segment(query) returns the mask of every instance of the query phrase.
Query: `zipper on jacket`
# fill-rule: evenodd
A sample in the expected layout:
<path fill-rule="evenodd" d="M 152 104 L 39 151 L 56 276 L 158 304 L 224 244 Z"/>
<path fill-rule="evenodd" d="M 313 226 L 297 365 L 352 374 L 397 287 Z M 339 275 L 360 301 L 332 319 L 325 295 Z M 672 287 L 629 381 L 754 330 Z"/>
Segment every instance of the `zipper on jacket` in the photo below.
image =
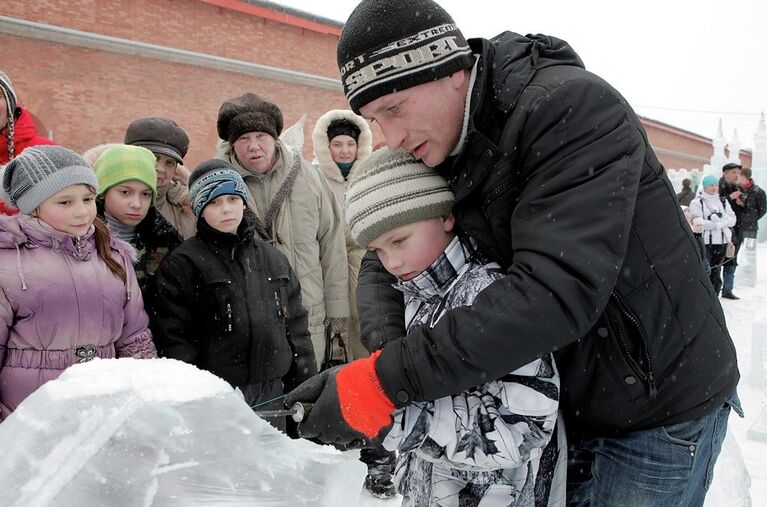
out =
<path fill-rule="evenodd" d="M 647 363 L 647 372 L 643 371 L 635 359 L 631 356 L 627 341 L 616 321 L 616 329 L 618 336 L 618 340 L 624 353 L 624 356 L 632 369 L 640 379 L 644 381 L 648 387 L 650 399 L 655 399 L 657 396 L 657 388 L 654 377 L 650 352 L 647 339 L 639 322 L 628 310 L 620 298 L 613 292 L 610 299 L 614 301 L 621 315 L 628 319 L 637 331 L 641 341 L 641 349 Z M 615 310 L 611 309 L 609 303 L 607 308 L 614 318 Z"/>
<path fill-rule="evenodd" d="M 226 307 L 226 312 L 227 326 L 226 328 L 227 332 L 232 332 L 233 328 L 233 319 L 231 303 L 227 302 Z"/>
<path fill-rule="evenodd" d="M 277 291 L 273 291 L 273 294 L 277 311 L 278 317 L 282 317 L 283 315 L 282 307 L 280 303 L 280 300 L 279 295 Z"/>
<path fill-rule="evenodd" d="M 501 194 L 506 191 L 512 185 L 511 178 L 509 178 L 501 184 L 497 186 L 492 189 L 483 203 L 483 211 L 486 212 L 494 200 Z"/>

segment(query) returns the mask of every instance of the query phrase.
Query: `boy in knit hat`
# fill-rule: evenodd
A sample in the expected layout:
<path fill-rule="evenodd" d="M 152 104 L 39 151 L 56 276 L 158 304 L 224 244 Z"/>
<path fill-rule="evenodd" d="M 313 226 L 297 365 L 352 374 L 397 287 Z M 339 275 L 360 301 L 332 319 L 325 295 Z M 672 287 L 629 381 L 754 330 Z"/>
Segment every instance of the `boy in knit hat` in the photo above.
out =
<path fill-rule="evenodd" d="M 304 304 L 309 312 L 309 327 L 314 346 L 317 362 L 321 363 L 325 354 L 326 326 L 332 334 L 347 335 L 346 322 L 349 312 L 347 263 L 342 212 L 327 182 L 318 171 L 303 159 L 300 152 L 279 139 L 283 126 L 283 116 L 278 106 L 255 93 L 246 93 L 225 101 L 220 108 L 217 121 L 218 134 L 221 139 L 216 157 L 228 162 L 242 177 L 250 194 L 255 216 L 255 226 L 258 237 L 274 246 L 287 257 L 300 279 Z"/>
<path fill-rule="evenodd" d="M 162 216 L 175 227 L 184 238 L 192 237 L 195 232 L 196 219 L 189 205 L 189 197 L 186 185 L 176 180 L 175 176 L 179 167 L 187 153 L 189 145 L 189 138 L 185 131 L 172 119 L 160 117 L 149 117 L 138 119 L 131 123 L 126 131 L 124 141 L 126 145 L 140 146 L 148 149 L 156 156 L 157 192 L 155 206 Z"/>
<path fill-rule="evenodd" d="M 155 157 L 148 149 L 136 146 L 116 145 L 104 151 L 94 163 L 94 169 L 99 182 L 99 199 L 97 203 L 99 214 L 107 223 L 111 233 L 129 243 L 135 248 L 137 256 L 135 267 L 136 273 L 144 298 L 145 307 L 151 319 L 154 319 L 154 277 L 158 267 L 165 256 L 183 241 L 174 227 L 158 213 L 154 205 L 157 193 L 157 178 L 155 168 Z"/>
<path fill-rule="evenodd" d="M 318 372 L 307 324 L 307 312 L 302 305 L 300 285 L 286 257 L 275 248 L 255 236 L 254 214 L 246 206 L 250 200 L 245 183 L 237 172 L 225 161 L 215 159 L 201 163 L 190 175 L 190 202 L 198 219 L 196 236 L 187 240 L 164 260 L 157 274 L 158 300 L 158 316 L 155 331 L 160 355 L 185 361 L 218 375 L 242 391 L 248 404 L 252 405 L 271 400 L 258 409 L 279 409 L 283 407 L 282 393 Z M 268 420 L 277 427 L 285 430 L 285 418 Z"/>
<path fill-rule="evenodd" d="M 401 451 L 394 476 L 398 492 L 404 496 L 406 506 L 432 506 L 485 505 L 489 506 L 540 505 L 564 500 L 564 465 L 564 434 L 556 429 L 560 379 L 552 357 L 548 354 L 499 379 L 489 381 L 459 394 L 427 402 L 413 402 L 394 412 L 394 422 L 383 443 L 387 449 Z M 504 275 L 497 264 L 486 262 L 476 248 L 475 242 L 455 230 L 455 220 L 451 212 L 454 196 L 445 179 L 404 151 L 393 152 L 385 148 L 375 152 L 351 174 L 347 195 L 347 218 L 351 234 L 360 245 L 377 254 L 387 271 L 398 278 L 396 286 L 404 295 L 406 330 L 422 325 L 434 326 L 449 309 L 470 305 L 481 290 Z M 377 351 L 371 359 L 362 359 L 348 366 L 352 369 L 363 368 L 362 363 L 374 361 Z M 337 379 L 339 394 L 345 387 L 346 376 Z M 468 342 L 474 339 L 466 330 L 460 340 Z M 312 428 L 303 426 L 300 431 L 311 436 Z M 289 399 L 301 399 L 300 388 Z M 344 414 L 354 420 L 362 415 Z M 369 396 L 384 396 L 381 392 Z"/>

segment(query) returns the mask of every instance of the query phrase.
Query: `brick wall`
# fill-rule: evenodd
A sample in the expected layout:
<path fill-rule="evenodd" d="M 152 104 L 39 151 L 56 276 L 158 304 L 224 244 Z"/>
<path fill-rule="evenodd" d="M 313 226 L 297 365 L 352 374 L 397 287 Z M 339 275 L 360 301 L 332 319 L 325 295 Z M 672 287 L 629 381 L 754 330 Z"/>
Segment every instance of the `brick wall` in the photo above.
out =
<path fill-rule="evenodd" d="M 342 92 L 201 67 L 43 41 L 0 33 L 3 57 L 0 66 L 12 79 L 21 99 L 51 131 L 56 142 L 81 152 L 102 142 L 120 142 L 130 121 L 143 116 L 168 116 L 179 122 L 191 136 L 190 150 L 185 163 L 191 167 L 213 156 L 217 137 L 215 126 L 218 108 L 225 99 L 251 90 L 273 100 L 282 110 L 287 127 L 307 113 L 306 129 L 307 157 L 311 154 L 311 130 L 319 116 L 329 109 L 348 108 Z M 338 78 L 335 60 L 336 36 L 322 34 L 191 0 L 115 0 L 110 2 L 53 0 L 33 2 L 0 1 L 0 11 L 5 15 L 58 26 L 172 47 L 334 78 Z"/>
<path fill-rule="evenodd" d="M 311 159 L 311 131 L 318 117 L 330 108 L 348 108 L 342 92 L 191 65 L 43 41 L 0 33 L 0 45 L 3 49 L 0 68 L 10 75 L 22 100 L 52 133 L 55 141 L 79 151 L 104 142 L 119 142 L 127 125 L 136 118 L 149 115 L 168 116 L 179 122 L 189 133 L 191 141 L 187 165 L 192 166 L 212 156 L 217 138 L 215 125 L 218 109 L 223 100 L 252 90 L 274 101 L 283 111 L 286 126 L 294 123 L 303 113 L 307 114 L 305 155 Z M 0 12 L 4 15 L 42 23 L 270 66 L 334 79 L 338 78 L 335 57 L 337 36 L 308 29 L 196 0 L 40 0 L 36 1 L 0 0 Z M 643 120 L 649 139 L 666 169 L 702 167 L 703 162 L 673 155 L 676 151 L 708 160 L 712 152 L 711 141 L 650 120 Z M 750 152 L 741 152 L 743 165 L 750 165 Z M 217 0 L 223 4 L 238 6 L 235 0 Z M 378 129 L 374 126 L 375 141 L 383 140 Z"/>

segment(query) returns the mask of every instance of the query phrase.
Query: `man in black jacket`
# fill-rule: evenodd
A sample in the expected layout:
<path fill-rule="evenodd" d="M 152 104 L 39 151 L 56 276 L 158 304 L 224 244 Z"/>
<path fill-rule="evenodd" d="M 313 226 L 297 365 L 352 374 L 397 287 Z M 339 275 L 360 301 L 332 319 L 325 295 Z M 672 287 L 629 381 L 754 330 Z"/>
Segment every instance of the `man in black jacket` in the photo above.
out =
<path fill-rule="evenodd" d="M 735 247 L 735 252 L 733 257 L 729 258 L 723 266 L 723 275 L 722 298 L 734 300 L 741 299 L 733 293 L 735 273 L 738 264 L 737 259 L 742 241 L 741 227 L 744 208 L 744 203 L 742 199 L 742 193 L 738 183 L 741 175 L 742 166 L 739 163 L 726 163 L 722 168 L 723 175 L 719 181 L 719 195 L 722 200 L 726 198 L 735 213 L 737 221 L 734 227 L 732 227 L 732 242 Z"/>
<path fill-rule="evenodd" d="M 454 213 L 459 224 L 507 274 L 481 292 L 472 306 L 449 311 L 436 325 L 416 328 L 404 337 L 402 299 L 374 254 L 367 254 L 361 269 L 357 296 L 363 337 L 369 349 L 384 348 L 369 358 L 311 379 L 288 396 L 288 401 L 308 400 L 317 403 L 299 431 L 332 442 L 380 437 L 391 421 L 386 411 L 417 401 L 433 400 L 508 374 L 527 362 L 553 351 L 562 376 L 561 405 L 571 446 L 567 496 L 572 503 L 701 505 L 724 434 L 739 375 L 734 347 L 720 305 L 707 278 L 694 240 L 668 179 L 631 107 L 610 85 L 584 69 L 581 60 L 565 42 L 553 37 L 506 32 L 492 39 L 465 40 L 449 15 L 433 1 L 364 0 L 349 17 L 339 40 L 338 60 L 345 92 L 352 109 L 379 124 L 390 148 L 404 148 L 447 177 L 456 195 Z"/>

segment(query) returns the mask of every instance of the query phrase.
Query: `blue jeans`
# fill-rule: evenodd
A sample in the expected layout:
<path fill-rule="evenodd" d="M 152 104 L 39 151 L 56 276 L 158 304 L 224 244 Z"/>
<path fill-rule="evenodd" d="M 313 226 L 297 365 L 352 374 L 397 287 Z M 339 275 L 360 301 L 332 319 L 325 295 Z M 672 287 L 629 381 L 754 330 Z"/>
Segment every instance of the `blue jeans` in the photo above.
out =
<path fill-rule="evenodd" d="M 731 400 L 709 415 L 687 422 L 628 433 L 618 437 L 593 439 L 570 446 L 568 452 L 567 504 L 574 506 L 701 506 L 712 480 L 714 466 L 727 430 L 727 422 L 731 406 L 742 415 L 737 394 Z"/>

